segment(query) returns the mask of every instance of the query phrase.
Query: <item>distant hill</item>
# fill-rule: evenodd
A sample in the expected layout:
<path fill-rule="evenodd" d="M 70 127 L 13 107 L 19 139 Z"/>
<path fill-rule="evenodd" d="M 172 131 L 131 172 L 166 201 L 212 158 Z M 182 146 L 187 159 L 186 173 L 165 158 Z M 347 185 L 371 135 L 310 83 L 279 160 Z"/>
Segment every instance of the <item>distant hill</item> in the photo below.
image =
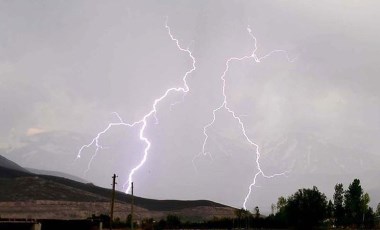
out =
<path fill-rule="evenodd" d="M 12 169 L 13 170 L 24 172 L 29 172 L 29 171 L 20 166 L 14 162 L 9 160 L 6 158 L 0 155 L 0 168 Z"/>
<path fill-rule="evenodd" d="M 25 168 L 30 172 L 36 174 L 45 175 L 49 175 L 53 176 L 66 178 L 71 180 L 83 183 L 89 183 L 89 182 L 79 177 L 65 173 L 56 171 L 44 170 L 37 169 L 31 168 Z"/>
<path fill-rule="evenodd" d="M 12 178 L 16 177 L 27 176 L 31 175 L 31 173 L 17 164 L 0 155 L 0 177 L 3 178 Z"/>
<path fill-rule="evenodd" d="M 108 214 L 110 203 L 111 190 L 99 187 L 89 183 L 84 183 L 56 176 L 36 174 L 29 171 L 1 156 L 0 161 L 0 215 L 3 217 L 26 218 L 43 218 L 76 219 L 85 218 L 94 214 Z M 183 217 L 183 219 L 200 220 L 209 219 L 214 217 L 226 217 L 234 215 L 234 208 L 210 201 L 204 200 L 189 201 L 169 200 L 157 200 L 138 197 L 134 197 L 135 213 L 141 217 L 163 218 L 169 214 L 175 214 Z M 115 217 L 125 218 L 130 211 L 130 206 L 131 196 L 122 192 L 116 192 Z"/>

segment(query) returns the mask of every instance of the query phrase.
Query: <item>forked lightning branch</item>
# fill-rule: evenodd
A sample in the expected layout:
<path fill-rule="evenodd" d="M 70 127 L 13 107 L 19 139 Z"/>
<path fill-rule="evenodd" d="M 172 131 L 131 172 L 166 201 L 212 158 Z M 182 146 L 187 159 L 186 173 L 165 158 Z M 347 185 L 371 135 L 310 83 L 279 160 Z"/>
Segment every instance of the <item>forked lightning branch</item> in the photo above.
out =
<path fill-rule="evenodd" d="M 152 144 L 146 136 L 147 127 L 152 124 L 147 121 L 152 117 L 157 119 L 156 115 L 159 104 L 172 94 L 181 94 L 184 96 L 191 90 L 186 82 L 193 72 L 196 71 L 196 60 L 189 48 L 183 48 L 176 37 L 172 33 L 167 21 L 166 19 L 165 27 L 169 37 L 175 44 L 179 51 L 186 53 L 191 60 L 192 64 L 189 69 L 182 77 L 183 84 L 180 86 L 170 88 L 165 91 L 158 97 L 154 100 L 150 111 L 149 111 L 139 120 L 132 122 L 124 122 L 122 118 L 116 113 L 115 113 L 119 120 L 118 122 L 110 123 L 101 131 L 87 144 L 82 146 L 79 150 L 77 155 L 77 159 L 81 157 L 83 151 L 87 148 L 95 146 L 95 150 L 92 155 L 87 167 L 86 172 L 90 170 L 92 162 L 94 161 L 99 151 L 103 148 L 101 144 L 101 137 L 111 129 L 116 126 L 123 126 L 126 128 L 139 127 L 139 131 L 138 134 L 139 138 L 145 145 L 142 159 L 131 170 L 128 175 L 128 178 L 124 185 L 126 187 L 126 194 L 130 192 L 135 173 L 142 167 L 143 167 L 149 155 L 149 151 Z M 247 134 L 245 124 L 236 112 L 229 107 L 228 100 L 226 93 L 226 79 L 231 65 L 235 62 L 251 60 L 258 63 L 269 57 L 275 53 L 283 53 L 288 61 L 292 62 L 285 50 L 274 50 L 267 54 L 261 57 L 256 56 L 257 44 L 257 39 L 253 34 L 251 29 L 248 26 L 247 31 L 253 42 L 253 47 L 251 53 L 248 55 L 240 57 L 230 57 L 225 63 L 225 68 L 222 72 L 220 79 L 222 83 L 222 87 L 221 104 L 216 108 L 212 110 L 212 118 L 210 122 L 204 126 L 203 131 L 204 139 L 201 152 L 195 155 L 194 159 L 203 155 L 207 155 L 206 146 L 207 146 L 208 136 L 207 132 L 210 127 L 213 126 L 217 118 L 217 113 L 222 110 L 227 111 L 234 120 L 238 123 L 242 133 L 247 143 L 253 147 L 253 151 L 256 157 L 255 163 L 256 167 L 253 171 L 257 173 L 252 173 L 253 177 L 251 184 L 248 185 L 247 189 L 247 193 L 244 199 L 243 206 L 246 210 L 246 204 L 256 183 L 258 177 L 261 176 L 267 178 L 271 178 L 276 176 L 285 175 L 286 172 L 268 175 L 262 170 L 260 163 L 260 154 L 259 147 Z"/>

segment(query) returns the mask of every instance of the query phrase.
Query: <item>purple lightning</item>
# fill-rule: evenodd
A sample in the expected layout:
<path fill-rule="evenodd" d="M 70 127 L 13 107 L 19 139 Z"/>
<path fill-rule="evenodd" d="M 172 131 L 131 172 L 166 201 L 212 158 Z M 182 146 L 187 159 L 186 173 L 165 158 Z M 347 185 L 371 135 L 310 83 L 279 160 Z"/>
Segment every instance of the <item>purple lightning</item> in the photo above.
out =
<path fill-rule="evenodd" d="M 202 147 L 202 152 L 195 157 L 196 158 L 203 154 L 204 155 L 209 154 L 212 159 L 211 154 L 205 151 L 206 145 L 209 137 L 206 131 L 215 123 L 216 117 L 216 112 L 217 112 L 223 109 L 225 110 L 237 121 L 246 140 L 255 150 L 256 158 L 256 166 L 258 171 L 253 178 L 253 182 L 249 185 L 247 194 L 246 194 L 243 205 L 244 209 L 246 209 L 246 204 L 252 192 L 252 187 L 255 186 L 257 178 L 260 175 L 266 178 L 271 178 L 282 175 L 286 175 L 286 172 L 279 173 L 271 175 L 266 175 L 261 168 L 260 161 L 260 155 L 259 146 L 253 142 L 249 136 L 247 135 L 245 126 L 243 122 L 239 116 L 229 107 L 226 94 L 226 80 L 225 78 L 228 72 L 230 67 L 230 63 L 234 61 L 242 61 L 252 59 L 257 63 L 275 53 L 281 52 L 285 54 L 288 61 L 292 62 L 295 61 L 290 59 L 286 51 L 282 50 L 274 50 L 263 56 L 259 58 L 256 54 L 257 46 L 257 41 L 256 37 L 252 34 L 252 30 L 248 26 L 247 30 L 253 41 L 254 45 L 251 55 L 240 57 L 232 57 L 227 60 L 225 64 L 225 68 L 223 73 L 220 78 L 222 82 L 222 94 L 223 98 L 222 102 L 220 106 L 213 110 L 213 117 L 211 122 L 204 126 L 203 133 L 205 137 Z"/>
<path fill-rule="evenodd" d="M 160 97 L 154 100 L 151 110 L 147 113 L 139 120 L 131 123 L 127 123 L 123 121 L 119 115 L 115 113 L 119 120 L 119 122 L 113 123 L 109 123 L 107 127 L 96 135 L 89 144 L 82 146 L 79 151 L 77 155 L 77 159 L 81 157 L 82 151 L 86 148 L 88 148 L 95 145 L 96 149 L 89 162 L 86 172 L 90 169 L 92 161 L 96 156 L 99 150 L 103 148 L 99 142 L 102 135 L 109 131 L 112 127 L 117 126 L 124 126 L 128 128 L 140 126 L 139 132 L 139 136 L 140 140 L 146 144 L 143 157 L 139 164 L 134 167 L 130 172 L 128 176 L 128 179 L 124 185 L 128 184 L 127 185 L 126 193 L 130 192 L 132 179 L 134 174 L 143 166 L 147 159 L 149 150 L 151 146 L 151 143 L 145 135 L 145 132 L 148 124 L 147 120 L 153 116 L 157 123 L 157 116 L 156 118 L 157 108 L 158 104 L 162 101 L 171 93 L 176 92 L 180 92 L 184 95 L 189 92 L 189 88 L 187 82 L 187 78 L 196 68 L 195 64 L 196 62 L 194 57 L 188 47 L 183 49 L 179 43 L 179 40 L 172 35 L 170 27 L 168 25 L 168 20 L 166 18 L 165 27 L 172 41 L 174 41 L 176 45 L 179 50 L 188 54 L 192 61 L 192 68 L 185 73 L 182 79 L 183 81 L 183 87 L 175 87 L 167 89 Z"/>
<path fill-rule="evenodd" d="M 129 173 L 127 182 L 128 186 L 126 190 L 127 194 L 129 192 L 133 176 L 145 163 L 151 146 L 151 143 L 145 135 L 145 133 L 148 123 L 148 119 L 152 117 L 158 122 L 158 120 L 156 116 L 158 104 L 166 98 L 171 92 L 181 92 L 183 97 L 190 91 L 187 82 L 187 78 L 192 72 L 196 70 L 195 59 L 190 50 L 182 48 L 178 41 L 172 34 L 166 19 L 165 27 L 172 41 L 174 41 L 179 50 L 188 54 L 192 61 L 192 68 L 185 73 L 182 79 L 183 81 L 183 86 L 170 88 L 165 91 L 162 96 L 154 100 L 151 110 L 143 116 L 140 120 L 130 123 L 125 123 L 117 113 L 115 113 L 120 122 L 109 123 L 107 127 L 96 135 L 89 144 L 81 146 L 76 158 L 80 158 L 83 150 L 92 146 L 96 147 L 95 151 L 90 160 L 86 172 L 90 170 L 91 164 L 99 151 L 104 148 L 99 142 L 102 135 L 109 131 L 113 126 L 124 126 L 128 128 L 140 126 L 139 135 L 140 140 L 146 144 L 142 160 Z M 252 59 L 258 63 L 275 53 L 284 53 L 290 62 L 295 61 L 290 59 L 286 51 L 282 50 L 274 50 L 259 58 L 256 54 L 257 46 L 257 38 L 252 34 L 252 30 L 248 27 L 247 30 L 254 43 L 254 46 L 251 54 L 243 57 L 232 57 L 227 60 L 225 64 L 225 68 L 220 78 L 222 82 L 222 92 L 223 100 L 220 106 L 213 110 L 213 117 L 211 122 L 204 126 L 203 133 L 205 137 L 202 147 L 202 152 L 195 157 L 208 154 L 205 150 L 207 142 L 209 137 L 206 131 L 216 122 L 216 112 L 224 109 L 237 121 L 246 140 L 255 150 L 256 157 L 256 161 L 255 161 L 258 171 L 253 178 L 253 182 L 249 185 L 247 194 L 244 200 L 243 206 L 246 210 L 246 203 L 252 192 L 252 189 L 256 184 L 257 177 L 260 175 L 266 178 L 271 178 L 286 174 L 286 172 L 279 173 L 270 175 L 266 175 L 261 168 L 260 161 L 260 155 L 259 146 L 253 142 L 249 136 L 247 135 L 245 126 L 240 116 L 235 113 L 228 105 L 226 93 L 226 82 L 225 78 L 233 61 L 242 61 Z M 171 103 L 172 106 L 179 102 Z"/>

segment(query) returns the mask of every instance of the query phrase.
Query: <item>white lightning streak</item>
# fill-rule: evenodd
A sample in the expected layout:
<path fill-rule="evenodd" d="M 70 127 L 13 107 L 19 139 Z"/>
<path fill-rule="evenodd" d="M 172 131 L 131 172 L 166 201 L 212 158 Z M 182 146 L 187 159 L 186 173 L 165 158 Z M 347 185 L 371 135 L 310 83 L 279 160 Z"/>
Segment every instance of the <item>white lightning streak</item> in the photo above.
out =
<path fill-rule="evenodd" d="M 246 140 L 255 150 L 256 156 L 256 165 L 258 172 L 254 175 L 253 182 L 249 185 L 247 194 L 244 200 L 243 206 L 245 210 L 247 201 L 250 196 L 252 191 L 252 187 L 255 186 L 256 182 L 258 176 L 261 175 L 266 178 L 272 178 L 276 176 L 285 175 L 286 172 L 270 175 L 266 175 L 261 168 L 260 161 L 260 155 L 259 146 L 252 141 L 247 134 L 245 126 L 241 119 L 228 105 L 226 93 L 226 81 L 225 77 L 228 72 L 230 67 L 230 63 L 234 61 L 242 61 L 246 60 L 251 59 L 258 63 L 262 60 L 269 57 L 272 54 L 280 52 L 285 54 L 288 61 L 292 62 L 295 61 L 290 59 L 286 51 L 282 50 L 274 50 L 267 54 L 261 57 L 256 56 L 257 45 L 257 41 L 256 37 L 252 34 L 252 30 L 248 27 L 247 30 L 252 39 L 254 43 L 254 47 L 251 54 L 246 56 L 240 57 L 232 57 L 227 60 L 225 64 L 225 69 L 223 73 L 220 78 L 222 82 L 222 90 L 223 100 L 220 106 L 212 111 L 213 116 L 212 121 L 204 126 L 203 133 L 205 137 L 202 147 L 202 152 L 195 157 L 199 157 L 203 152 L 203 155 L 209 154 L 205 150 L 207 142 L 209 137 L 206 131 L 215 123 L 216 117 L 216 113 L 220 110 L 224 109 L 237 121 Z"/>
<path fill-rule="evenodd" d="M 87 171 L 91 168 L 91 163 L 95 157 L 99 150 L 103 148 L 99 143 L 99 140 L 102 135 L 110 130 L 113 126 L 124 126 L 128 128 L 134 127 L 138 125 L 141 125 L 139 132 L 139 137 L 146 145 L 144 149 L 144 154 L 142 159 L 129 173 L 127 182 L 124 185 L 128 184 L 126 191 L 126 193 L 130 193 L 132 179 L 135 172 L 139 170 L 143 166 L 146 161 L 150 147 L 151 147 L 151 143 L 145 135 L 146 128 L 148 124 L 147 120 L 152 116 L 157 120 L 156 114 L 157 112 L 157 105 L 168 96 L 171 92 L 180 92 L 186 94 L 190 90 L 187 83 L 187 78 L 196 68 L 195 64 L 196 62 L 194 57 L 188 47 L 183 49 L 179 43 L 179 40 L 172 35 L 170 27 L 168 25 L 168 20 L 166 17 L 165 27 L 172 41 L 174 41 L 176 45 L 179 50 L 188 54 L 192 61 L 192 68 L 185 73 L 182 79 L 183 81 L 183 86 L 170 88 L 165 91 L 162 96 L 154 100 L 152 107 L 152 109 L 139 120 L 132 123 L 125 123 L 118 114 L 116 114 L 120 121 L 116 123 L 109 123 L 107 127 L 96 135 L 89 144 L 81 146 L 76 158 L 80 158 L 83 150 L 92 146 L 95 145 L 96 149 L 88 165 Z"/>

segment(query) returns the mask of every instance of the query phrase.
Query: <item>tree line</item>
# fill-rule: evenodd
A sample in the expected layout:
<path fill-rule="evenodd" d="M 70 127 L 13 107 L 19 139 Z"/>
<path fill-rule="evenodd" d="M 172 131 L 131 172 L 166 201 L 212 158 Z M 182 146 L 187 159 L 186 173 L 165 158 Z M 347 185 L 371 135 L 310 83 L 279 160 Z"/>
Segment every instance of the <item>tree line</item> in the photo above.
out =
<path fill-rule="evenodd" d="M 267 216 L 261 215 L 259 207 L 256 206 L 252 212 L 244 209 L 235 209 L 235 218 L 219 218 L 215 217 L 211 220 L 199 222 L 182 221 L 180 217 L 175 215 L 169 215 L 164 219 L 157 221 L 151 219 L 144 219 L 135 226 L 144 229 L 230 229 L 237 228 L 241 229 L 256 228 L 290 228 L 294 229 L 333 228 L 341 229 L 345 228 L 356 229 L 360 228 L 365 229 L 380 229 L 380 202 L 377 206 L 375 211 L 369 206 L 370 196 L 364 192 L 359 179 L 354 179 L 345 190 L 342 183 L 335 184 L 334 193 L 332 200 L 328 200 L 325 194 L 319 191 L 317 187 L 300 189 L 286 198 L 282 196 L 278 198 L 277 204 L 272 204 L 272 213 Z M 119 226 L 130 226 L 130 218 L 128 218 L 129 222 L 125 225 L 119 222 Z"/>
<path fill-rule="evenodd" d="M 272 214 L 268 217 L 276 227 L 293 227 L 303 229 L 321 226 L 339 228 L 373 228 L 379 225 L 380 207 L 380 202 L 375 213 L 369 205 L 370 199 L 369 194 L 364 192 L 359 179 L 354 179 L 345 191 L 343 184 L 339 183 L 335 185 L 333 199 L 328 201 L 324 193 L 321 193 L 315 185 L 312 189 L 301 189 L 287 198 L 283 197 L 278 198 L 277 205 L 272 205 Z"/>

